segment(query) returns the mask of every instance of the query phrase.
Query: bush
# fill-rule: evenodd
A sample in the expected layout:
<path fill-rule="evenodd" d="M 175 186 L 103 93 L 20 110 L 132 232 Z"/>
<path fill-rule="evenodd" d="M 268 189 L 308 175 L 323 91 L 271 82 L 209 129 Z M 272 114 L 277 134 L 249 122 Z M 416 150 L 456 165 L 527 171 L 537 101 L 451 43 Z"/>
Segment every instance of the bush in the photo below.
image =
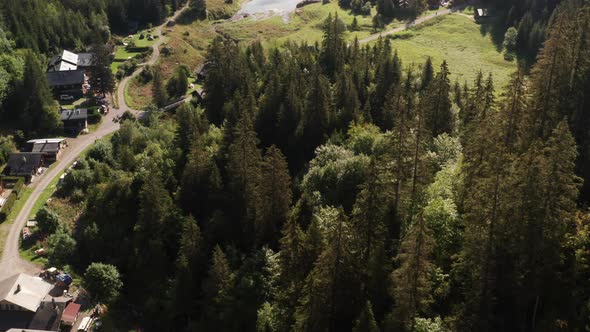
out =
<path fill-rule="evenodd" d="M 15 204 L 17 199 L 17 195 L 13 192 L 9 196 L 2 208 L 0 208 L 0 222 L 4 222 L 12 210 Z"/>
<path fill-rule="evenodd" d="M 101 115 L 99 113 L 95 112 L 93 113 L 88 115 L 88 123 L 90 124 L 94 124 L 99 123 L 101 119 Z"/>
<path fill-rule="evenodd" d="M 59 225 L 59 220 L 57 216 L 53 213 L 49 211 L 44 207 L 36 213 L 35 219 L 38 223 L 38 227 L 42 234 L 50 234 L 54 233 Z"/>

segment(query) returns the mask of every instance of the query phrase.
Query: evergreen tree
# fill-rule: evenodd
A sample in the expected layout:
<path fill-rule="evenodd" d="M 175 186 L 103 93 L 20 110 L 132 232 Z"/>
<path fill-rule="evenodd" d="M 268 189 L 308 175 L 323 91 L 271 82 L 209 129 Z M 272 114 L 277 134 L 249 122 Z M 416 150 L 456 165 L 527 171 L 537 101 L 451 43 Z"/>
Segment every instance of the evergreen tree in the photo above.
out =
<path fill-rule="evenodd" d="M 413 331 L 415 322 L 415 318 L 425 313 L 429 306 L 432 300 L 430 275 L 434 267 L 430 257 L 432 253 L 433 244 L 432 237 L 428 228 L 422 217 L 419 216 L 402 241 L 399 253 L 396 258 L 399 266 L 392 274 L 393 287 L 392 288 L 392 295 L 396 301 L 395 315 L 401 324 L 404 330 Z"/>
<path fill-rule="evenodd" d="M 256 214 L 257 186 L 260 181 L 260 170 L 262 158 L 260 151 L 257 146 L 258 140 L 252 124 L 251 115 L 244 111 L 234 131 L 234 140 L 229 147 L 229 159 L 227 167 L 228 174 L 230 178 L 230 185 L 235 213 L 237 219 L 243 221 L 241 226 L 247 235 L 255 235 L 252 233 Z"/>
<path fill-rule="evenodd" d="M 436 77 L 428 87 L 426 95 L 422 97 L 422 103 L 424 108 L 427 123 L 426 125 L 428 129 L 432 134 L 435 137 L 443 133 L 452 133 L 454 126 L 454 117 L 451 111 L 450 91 L 451 91 L 450 81 L 448 76 L 450 75 L 446 61 L 442 62 L 440 71 L 437 73 Z"/>
<path fill-rule="evenodd" d="M 47 79 L 35 54 L 31 51 L 26 51 L 25 56 L 23 81 L 20 89 L 21 95 L 18 102 L 21 104 L 22 109 L 19 116 L 23 130 L 28 133 L 35 132 L 39 134 L 46 134 L 56 130 L 60 125 L 60 120 L 58 112 L 58 105 L 52 97 L 47 81 Z"/>
<path fill-rule="evenodd" d="M 421 78 L 420 86 L 420 90 L 422 91 L 426 90 L 426 89 L 432 80 L 434 76 L 434 71 L 431 57 L 428 57 L 426 62 L 425 62 Z"/>
<path fill-rule="evenodd" d="M 114 91 L 115 83 L 113 75 L 111 70 L 109 57 L 110 53 L 103 42 L 98 37 L 96 41 L 93 45 L 92 50 L 93 54 L 92 59 L 92 65 L 90 68 L 90 76 L 89 83 L 91 87 L 91 92 L 94 94 L 98 94 L 103 95 L 110 94 Z"/>
<path fill-rule="evenodd" d="M 367 301 L 364 307 L 358 317 L 353 328 L 352 332 L 379 332 L 380 330 L 374 317 L 371 302 Z"/>
<path fill-rule="evenodd" d="M 278 231 L 285 222 L 288 213 L 292 198 L 291 187 L 291 181 L 288 170 L 286 160 L 279 149 L 273 145 L 267 150 L 261 165 L 261 180 L 256 191 L 258 191 L 256 209 L 256 224 L 255 229 L 258 244 L 274 244 L 273 242 L 277 237 Z"/>
<path fill-rule="evenodd" d="M 206 304 L 204 308 L 202 320 L 202 326 L 206 329 L 220 329 L 227 332 L 232 325 L 231 318 L 232 293 L 234 286 L 235 276 L 230 266 L 226 256 L 222 249 L 217 245 L 213 251 L 211 262 L 211 266 L 208 272 L 207 278 L 204 284 L 204 291 L 206 298 Z"/>
<path fill-rule="evenodd" d="M 165 89 L 159 66 L 153 66 L 152 68 L 153 76 L 152 87 L 153 103 L 159 107 L 165 106 L 168 100 L 168 96 Z"/>

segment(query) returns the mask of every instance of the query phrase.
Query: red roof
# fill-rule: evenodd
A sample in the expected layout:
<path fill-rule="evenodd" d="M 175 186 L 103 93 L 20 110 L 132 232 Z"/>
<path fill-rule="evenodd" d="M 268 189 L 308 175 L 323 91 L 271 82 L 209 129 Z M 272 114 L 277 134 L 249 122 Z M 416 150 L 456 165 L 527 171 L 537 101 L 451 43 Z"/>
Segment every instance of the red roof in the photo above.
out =
<path fill-rule="evenodd" d="M 81 305 L 76 303 L 70 302 L 66 307 L 64 311 L 61 319 L 64 324 L 66 324 L 73 325 L 75 322 L 81 307 Z"/>

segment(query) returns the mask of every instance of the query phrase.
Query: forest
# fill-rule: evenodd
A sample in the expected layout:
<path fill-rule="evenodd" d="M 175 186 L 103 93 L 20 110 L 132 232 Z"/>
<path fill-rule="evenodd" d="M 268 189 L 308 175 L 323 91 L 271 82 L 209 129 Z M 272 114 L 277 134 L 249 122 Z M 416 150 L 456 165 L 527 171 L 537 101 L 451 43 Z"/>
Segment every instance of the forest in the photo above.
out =
<path fill-rule="evenodd" d="M 159 112 L 155 106 L 148 107 L 142 117 L 124 114 L 119 132 L 94 144 L 65 178 L 56 196 L 82 212 L 73 227 L 53 212 L 42 208 L 36 216 L 47 242 L 50 265 L 65 266 L 96 290 L 92 298 L 109 306 L 109 313 L 129 327 L 149 331 L 198 331 L 315 332 L 590 331 L 590 3 L 586 0 L 488 0 L 507 17 L 501 29 L 515 28 L 514 42 L 519 66 L 506 86 L 496 86 L 493 73 L 480 72 L 472 83 L 453 81 L 446 62 L 436 66 L 428 58 L 422 63 L 409 63 L 400 58 L 387 37 L 366 45 L 344 40 L 346 27 L 336 14 L 324 21 L 322 43 L 290 43 L 272 48 L 257 42 L 245 45 L 219 37 L 210 44 L 205 61 L 204 100 L 200 103 L 187 103 L 172 112 Z M 0 165 L 24 138 L 53 133 L 60 124 L 56 106 L 44 75 L 46 59 L 61 49 L 83 50 L 127 29 L 130 23 L 157 24 L 184 2 L 179 0 L 0 0 L 0 130 L 12 136 L 0 136 Z M 430 0 L 376 0 L 379 19 L 418 14 L 429 8 Z M 153 65 L 154 106 L 176 93 L 174 84 L 166 84 Z M 361 10 L 367 1 L 339 1 L 342 7 Z M 186 81 L 185 68 L 179 65 L 173 79 Z"/>
<path fill-rule="evenodd" d="M 405 63 L 385 38 L 369 46 L 344 42 L 344 27 L 336 16 L 326 19 L 322 44 L 289 43 L 281 48 L 265 48 L 258 42 L 244 47 L 218 37 L 210 45 L 206 59 L 205 98 L 202 106 L 185 105 L 166 115 L 149 108 L 145 117 L 135 120 L 130 114 L 111 139 L 97 142 L 65 179 L 59 195 L 85 208 L 73 233 L 56 223 L 49 241 L 56 248 L 74 247 L 50 258 L 57 264 L 70 264 L 80 271 L 97 263 L 113 265 L 121 276 L 120 292 L 101 297 L 123 319 L 151 331 L 583 331 L 590 329 L 590 216 L 587 206 L 589 197 L 590 5 L 584 1 L 568 0 L 558 5 L 548 21 L 547 38 L 533 66 L 523 64 L 506 86 L 494 86 L 493 73 L 480 73 L 474 82 L 451 82 L 446 62 L 434 69 L 432 63 Z"/>

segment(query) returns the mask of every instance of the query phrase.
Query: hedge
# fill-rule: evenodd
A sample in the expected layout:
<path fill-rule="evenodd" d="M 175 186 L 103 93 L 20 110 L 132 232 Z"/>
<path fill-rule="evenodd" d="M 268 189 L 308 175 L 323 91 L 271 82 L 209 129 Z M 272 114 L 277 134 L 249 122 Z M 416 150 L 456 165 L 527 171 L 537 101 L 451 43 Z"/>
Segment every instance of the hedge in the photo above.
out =
<path fill-rule="evenodd" d="M 12 192 L 9 196 L 5 203 L 0 210 L 0 222 L 1 222 L 5 221 L 14 206 L 17 199 L 17 195 L 16 192 Z"/>
<path fill-rule="evenodd" d="M 22 177 L 11 176 L 7 176 L 2 178 L 5 183 L 8 182 L 15 182 L 14 187 L 13 185 L 12 191 L 17 194 L 17 198 L 21 196 L 23 188 L 25 183 L 25 179 Z"/>

